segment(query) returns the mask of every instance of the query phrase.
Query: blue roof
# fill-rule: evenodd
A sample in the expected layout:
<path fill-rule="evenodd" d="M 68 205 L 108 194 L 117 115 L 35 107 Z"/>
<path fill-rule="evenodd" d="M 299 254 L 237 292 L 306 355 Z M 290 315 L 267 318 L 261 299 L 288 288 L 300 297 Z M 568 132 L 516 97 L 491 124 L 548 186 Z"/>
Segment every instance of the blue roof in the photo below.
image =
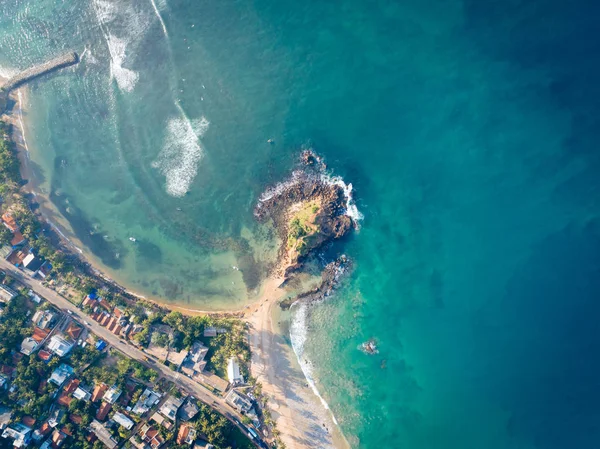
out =
<path fill-rule="evenodd" d="M 102 340 L 99 340 L 96 344 L 96 349 L 101 350 L 105 348 L 106 346 L 106 342 Z"/>

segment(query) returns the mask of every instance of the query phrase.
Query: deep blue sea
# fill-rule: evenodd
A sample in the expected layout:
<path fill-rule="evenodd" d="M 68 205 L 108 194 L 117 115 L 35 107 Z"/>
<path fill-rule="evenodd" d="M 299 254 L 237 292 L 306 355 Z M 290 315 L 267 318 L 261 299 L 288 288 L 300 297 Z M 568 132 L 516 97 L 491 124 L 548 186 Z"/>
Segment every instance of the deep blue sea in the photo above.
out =
<path fill-rule="evenodd" d="M 600 443 L 600 4 L 583 0 L 266 1 L 199 0 L 1 0 L 0 5 L 0 66 L 5 73 L 71 49 L 86 52 L 80 65 L 31 86 L 24 114 L 32 161 L 41 192 L 51 198 L 57 223 L 90 257 L 134 291 L 197 307 L 244 305 L 259 285 L 275 252 L 267 232 L 255 223 L 251 210 L 265 187 L 286 179 L 300 147 L 311 145 L 324 157 L 331 171 L 351 184 L 363 221 L 343 250 L 354 260 L 354 271 L 334 298 L 307 311 L 300 356 L 310 361 L 314 378 L 353 447 L 368 449 L 596 449 Z M 370 337 L 378 340 L 379 354 L 368 356 L 356 348 Z"/>

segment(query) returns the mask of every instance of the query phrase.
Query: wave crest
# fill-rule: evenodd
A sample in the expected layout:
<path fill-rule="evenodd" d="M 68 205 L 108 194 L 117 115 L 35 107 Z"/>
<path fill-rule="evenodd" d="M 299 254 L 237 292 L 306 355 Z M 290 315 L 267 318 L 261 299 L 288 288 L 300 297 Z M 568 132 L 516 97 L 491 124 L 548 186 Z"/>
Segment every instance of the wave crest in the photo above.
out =
<path fill-rule="evenodd" d="M 167 128 L 167 135 L 162 149 L 156 161 L 152 162 L 153 167 L 158 169 L 166 178 L 165 188 L 168 194 L 175 197 L 182 197 L 188 192 L 191 184 L 196 177 L 198 164 L 204 155 L 204 150 L 201 144 L 200 139 L 209 128 L 209 122 L 205 117 L 190 121 L 186 117 L 170 119 Z"/>

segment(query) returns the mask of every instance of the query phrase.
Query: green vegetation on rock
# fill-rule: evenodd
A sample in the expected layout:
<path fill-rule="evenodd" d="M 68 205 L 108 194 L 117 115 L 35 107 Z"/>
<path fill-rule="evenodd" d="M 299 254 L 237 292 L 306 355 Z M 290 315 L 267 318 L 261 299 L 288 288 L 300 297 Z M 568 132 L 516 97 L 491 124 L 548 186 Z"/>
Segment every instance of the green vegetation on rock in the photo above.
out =
<path fill-rule="evenodd" d="M 300 210 L 294 213 L 290 220 L 288 229 L 287 244 L 288 250 L 294 251 L 299 255 L 304 255 L 309 247 L 310 239 L 319 232 L 319 227 L 316 220 L 319 210 L 319 206 L 315 200 L 302 205 Z"/>

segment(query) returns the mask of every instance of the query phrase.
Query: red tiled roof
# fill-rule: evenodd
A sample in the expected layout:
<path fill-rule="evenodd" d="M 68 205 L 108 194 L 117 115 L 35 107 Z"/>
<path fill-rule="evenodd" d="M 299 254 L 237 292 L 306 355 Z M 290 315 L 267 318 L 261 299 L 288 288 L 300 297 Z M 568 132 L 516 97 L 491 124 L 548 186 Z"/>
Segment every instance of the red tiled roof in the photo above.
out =
<path fill-rule="evenodd" d="M 82 419 L 81 415 L 71 414 L 69 416 L 69 420 L 74 423 L 79 425 L 80 424 L 82 423 Z"/>
<path fill-rule="evenodd" d="M 69 430 L 66 426 L 63 426 L 63 427 L 60 431 L 67 435 L 72 436 L 72 432 L 70 431 Z"/>
<path fill-rule="evenodd" d="M 105 402 L 103 402 L 101 406 L 98 410 L 96 414 L 96 418 L 99 420 L 104 420 L 110 411 L 112 407 L 112 404 Z"/>
<path fill-rule="evenodd" d="M 110 321 L 111 317 L 109 314 L 105 314 L 100 323 L 102 326 L 106 326 L 106 324 Z"/>
<path fill-rule="evenodd" d="M 106 309 L 106 310 L 110 312 L 112 309 L 112 307 L 108 301 L 104 298 L 103 298 L 99 301 L 99 305 Z"/>
<path fill-rule="evenodd" d="M 184 424 L 180 425 L 179 430 L 177 437 L 177 444 L 180 445 L 184 444 L 187 437 L 189 433 L 190 428 L 187 424 Z"/>
<path fill-rule="evenodd" d="M 68 395 L 73 393 L 78 387 L 80 383 L 80 380 L 75 378 L 70 381 L 64 389 L 63 392 Z"/>
<path fill-rule="evenodd" d="M 116 335 L 118 335 L 120 332 L 122 328 L 120 325 L 121 324 L 117 324 L 115 328 L 111 331 Z"/>
<path fill-rule="evenodd" d="M 16 233 L 15 231 L 11 240 L 11 245 L 14 246 L 18 245 L 26 240 L 20 231 L 16 231 Z"/>
<path fill-rule="evenodd" d="M 93 442 L 97 440 L 97 436 L 92 432 L 91 432 L 86 436 L 86 440 L 89 442 Z"/>
<path fill-rule="evenodd" d="M 15 251 L 12 253 L 10 255 L 7 259 L 11 264 L 16 265 L 20 265 L 24 262 L 23 261 L 27 255 L 27 251 L 23 250 Z"/>
<path fill-rule="evenodd" d="M 112 332 L 113 330 L 115 325 L 117 325 L 117 320 L 115 317 L 111 317 L 111 318 L 107 326 L 107 329 Z"/>
<path fill-rule="evenodd" d="M 81 334 L 84 328 L 73 321 L 71 321 L 71 322 L 65 331 L 66 334 L 70 336 L 73 340 L 77 340 Z"/>
<path fill-rule="evenodd" d="M 92 304 L 95 301 L 88 296 L 90 295 L 87 295 L 84 299 L 82 305 L 85 306 Z"/>
<path fill-rule="evenodd" d="M 37 327 L 35 327 L 34 330 L 32 337 L 37 343 L 39 343 L 45 339 L 48 335 L 49 334 L 49 330 L 44 330 Z"/>
<path fill-rule="evenodd" d="M 48 423 L 49 422 L 44 422 L 43 424 L 38 431 L 41 435 L 45 435 L 49 433 L 52 429 Z"/>
<path fill-rule="evenodd" d="M 27 426 L 29 427 L 33 427 L 35 425 L 36 419 L 32 417 L 27 415 L 22 418 L 22 423 Z"/>
<path fill-rule="evenodd" d="M 18 225 L 15 220 L 10 213 L 7 212 L 2 215 L 2 220 L 4 223 L 13 233 L 18 231 L 19 229 Z"/>
<path fill-rule="evenodd" d="M 103 397 L 105 393 L 108 389 L 108 386 L 104 384 L 98 384 L 94 389 L 91 399 L 93 403 L 99 400 Z"/>
<path fill-rule="evenodd" d="M 124 315 L 123 314 L 122 312 L 119 308 L 115 308 L 113 312 L 116 317 L 119 318 Z"/>
<path fill-rule="evenodd" d="M 42 360 L 46 361 L 50 359 L 52 357 L 52 353 L 51 353 L 43 349 L 38 352 L 38 357 Z"/>
<path fill-rule="evenodd" d="M 13 377 L 14 373 L 16 368 L 6 365 L 2 365 L 0 369 L 0 371 L 4 374 L 9 375 L 7 376 Z"/>
<path fill-rule="evenodd" d="M 59 404 L 67 407 L 71 404 L 70 403 L 73 399 L 74 398 L 69 398 L 67 394 L 63 393 L 56 402 L 59 403 Z"/>

